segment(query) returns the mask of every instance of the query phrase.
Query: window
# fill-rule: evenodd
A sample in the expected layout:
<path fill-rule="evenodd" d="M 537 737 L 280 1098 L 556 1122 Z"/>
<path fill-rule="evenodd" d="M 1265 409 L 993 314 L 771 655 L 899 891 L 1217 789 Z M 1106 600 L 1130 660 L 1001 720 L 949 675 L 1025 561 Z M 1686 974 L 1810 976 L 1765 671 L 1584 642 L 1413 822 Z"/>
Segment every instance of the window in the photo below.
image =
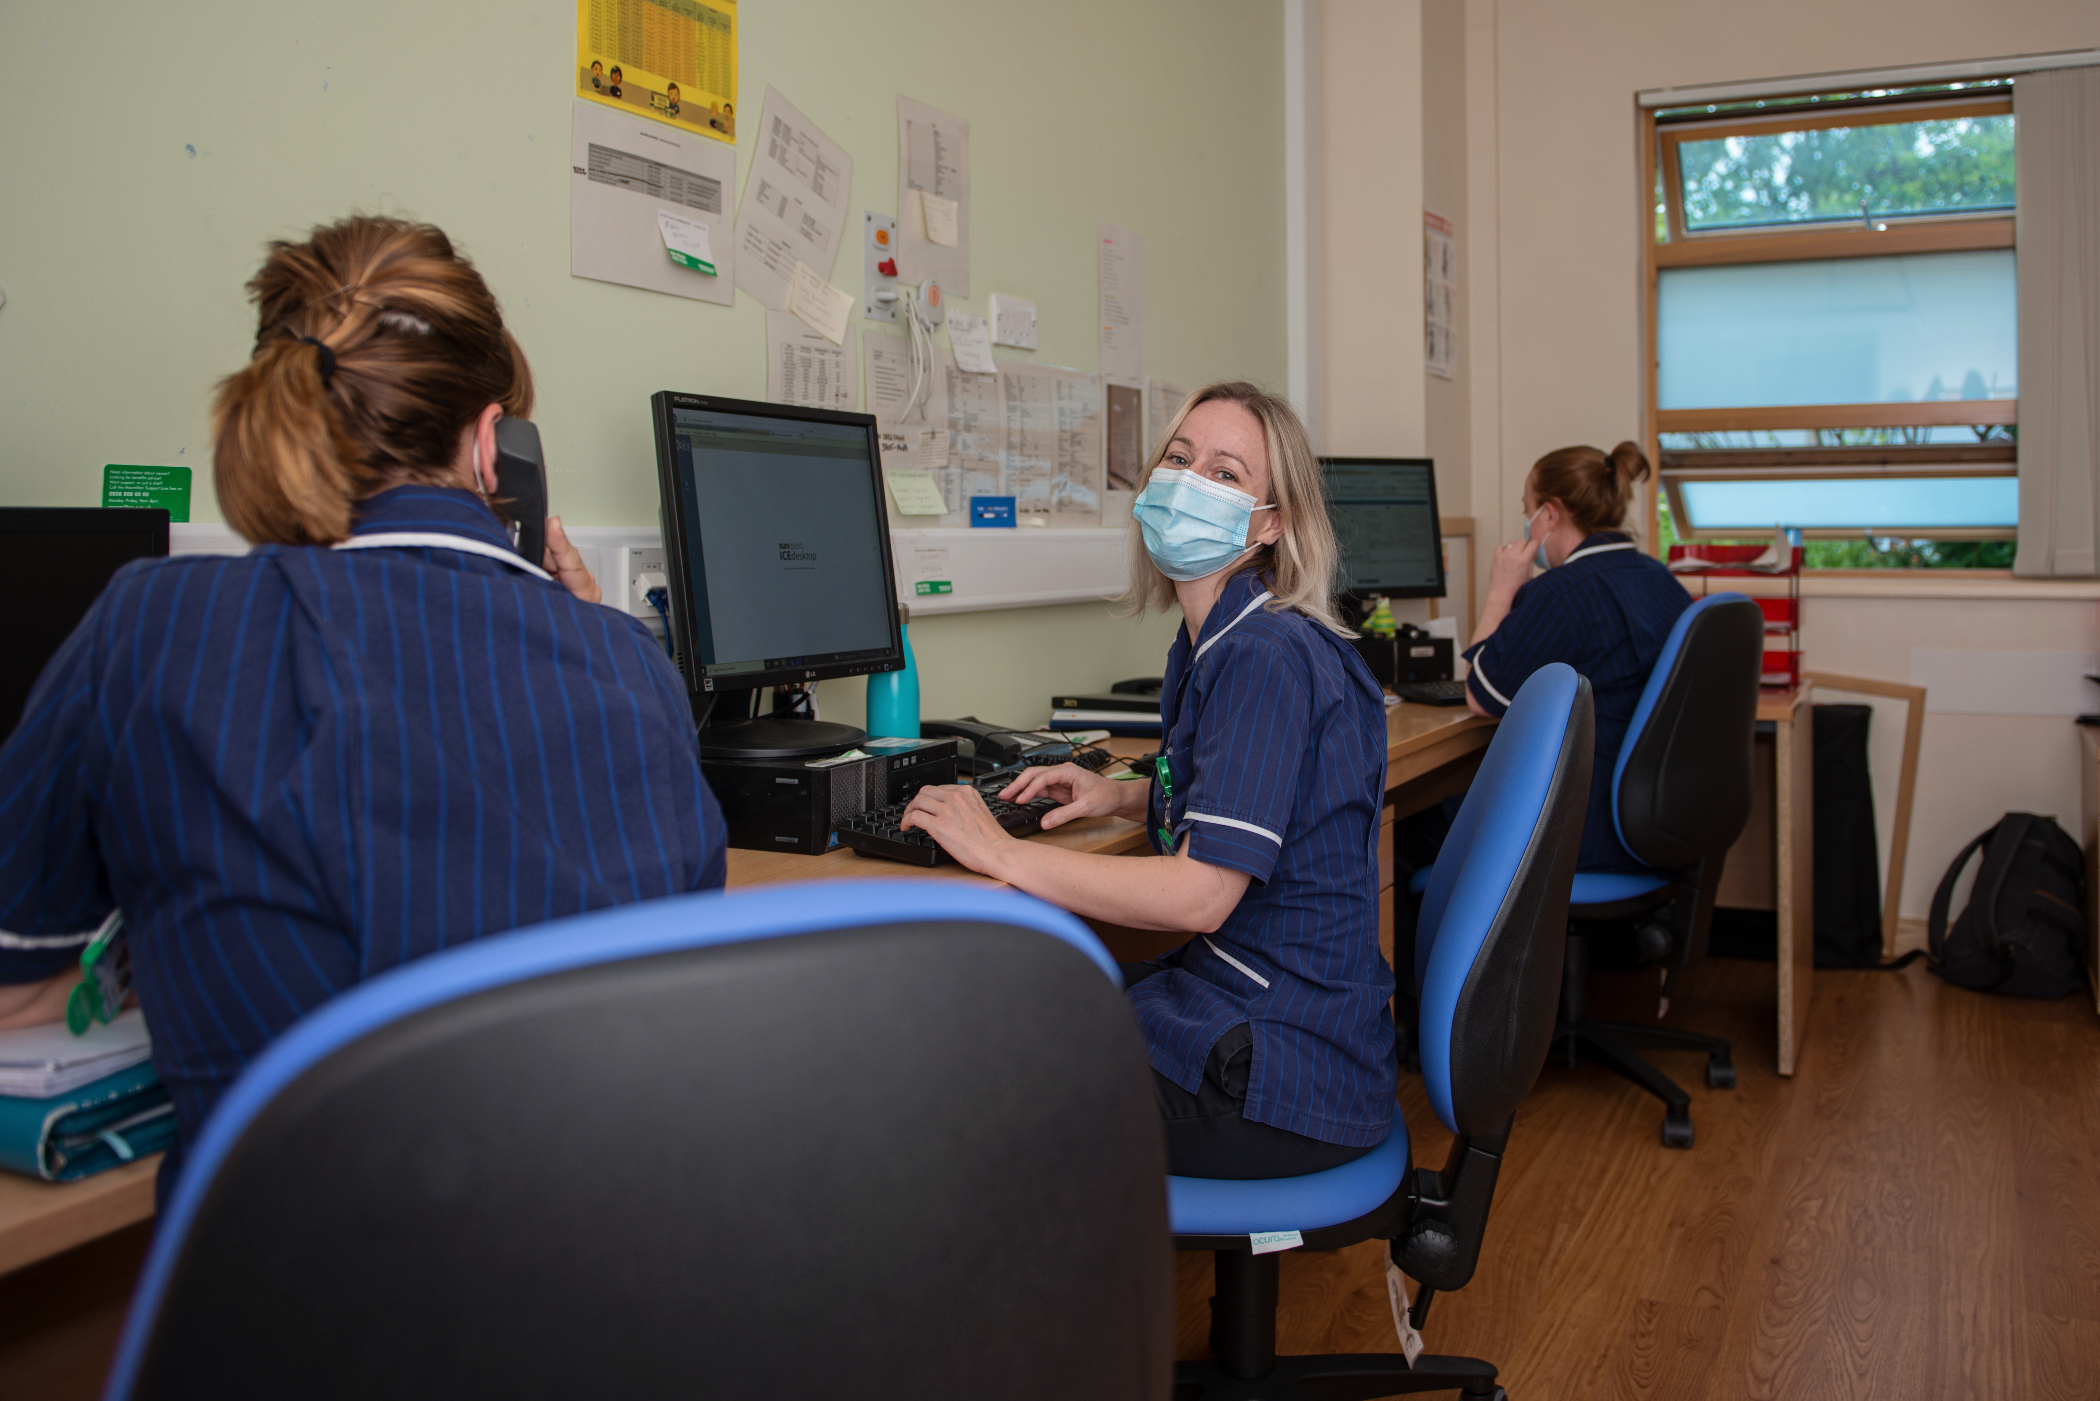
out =
<path fill-rule="evenodd" d="M 1646 144 L 1657 194 L 1655 243 L 1649 248 L 1652 441 L 1660 471 L 1658 538 L 1769 538 L 1775 526 L 1802 530 L 1813 567 L 2009 567 L 2016 518 L 2018 381 L 2014 239 L 2014 128 L 2008 80 L 1919 90 L 1832 94 L 1653 114 Z"/>

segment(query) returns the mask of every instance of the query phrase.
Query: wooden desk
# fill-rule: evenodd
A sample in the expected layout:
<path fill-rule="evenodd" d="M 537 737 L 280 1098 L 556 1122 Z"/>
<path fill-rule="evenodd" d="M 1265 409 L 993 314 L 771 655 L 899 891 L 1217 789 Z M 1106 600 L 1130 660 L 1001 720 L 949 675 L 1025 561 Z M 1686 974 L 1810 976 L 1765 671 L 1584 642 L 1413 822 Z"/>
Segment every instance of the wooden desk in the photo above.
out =
<path fill-rule="evenodd" d="M 75 1184 L 55 1185 L 0 1173 L 0 1275 L 22 1268 L 152 1216 L 157 1156 Z M 1388 709 L 1388 789 L 1403 816 L 1466 787 L 1492 734 L 1494 724 L 1457 707 L 1442 708 L 1403 704 Z M 917 877 L 993 882 L 952 864 L 927 869 L 838 849 L 819 857 L 733 848 L 728 854 L 728 886 L 733 889 L 788 881 Z M 1102 854 L 1121 854 L 1146 848 L 1141 824 L 1118 819 L 1089 819 L 1029 839 Z M 1110 747 L 1129 757 L 1151 751 L 1157 744 L 1140 740 L 1112 741 Z"/>
<path fill-rule="evenodd" d="M 0 1172 L 0 1276 L 149 1218 L 153 1214 L 155 1176 L 161 1159 L 157 1154 L 73 1184 L 54 1184 Z"/>
<path fill-rule="evenodd" d="M 2095 999 L 2096 1011 L 2100 1011 L 2100 728 L 2080 725 L 2078 729 L 2081 796 L 2081 821 L 2080 840 L 2086 856 L 2086 902 L 2089 928 L 2085 961 Z"/>
<path fill-rule="evenodd" d="M 1746 832 L 1728 854 L 1716 903 L 1721 907 L 1770 911 L 1775 919 L 1778 997 L 1776 1062 L 1780 1075 L 1793 1075 L 1805 1033 L 1813 985 L 1813 782 L 1812 685 L 1763 693 L 1757 712 L 1760 732 L 1756 739 L 1752 813 Z"/>
<path fill-rule="evenodd" d="M 1405 703 L 1387 708 L 1388 756 L 1387 786 L 1389 802 L 1397 803 L 1399 817 L 1415 812 L 1467 787 L 1492 734 L 1495 724 L 1460 707 L 1434 707 Z M 837 848 L 816 858 L 785 852 L 733 849 L 728 854 L 727 886 L 731 889 L 797 880 L 929 877 L 996 883 L 952 863 L 929 868 L 860 855 L 846 848 Z M 1095 854 L 1123 854 L 1148 849 L 1141 824 L 1115 818 L 1084 819 L 1028 839 Z M 1157 749 L 1157 741 L 1119 738 L 1104 747 L 1130 758 Z"/>
<path fill-rule="evenodd" d="M 1811 687 L 1801 686 L 1783 693 L 1766 692 L 1757 712 L 1758 721 L 1774 724 L 1774 833 L 1778 988 L 1777 1067 L 1780 1075 L 1794 1075 L 1805 1035 L 1813 988 L 1814 883 L 1813 878 L 1813 712 Z"/>

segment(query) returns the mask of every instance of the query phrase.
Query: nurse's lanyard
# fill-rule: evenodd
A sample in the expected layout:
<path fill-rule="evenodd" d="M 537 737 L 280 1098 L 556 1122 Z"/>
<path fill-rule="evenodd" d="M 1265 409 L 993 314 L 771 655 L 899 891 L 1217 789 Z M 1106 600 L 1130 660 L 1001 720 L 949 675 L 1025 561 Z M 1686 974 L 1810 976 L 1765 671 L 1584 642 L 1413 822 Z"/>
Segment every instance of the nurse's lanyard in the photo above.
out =
<path fill-rule="evenodd" d="M 1170 818 L 1173 789 L 1170 766 L 1167 753 L 1163 750 L 1154 756 L 1156 776 L 1161 788 L 1162 816 Z M 1170 827 L 1163 822 L 1156 830 L 1158 839 L 1169 855 L 1173 855 L 1174 843 Z M 1177 712 L 1179 698 L 1177 693 Z"/>

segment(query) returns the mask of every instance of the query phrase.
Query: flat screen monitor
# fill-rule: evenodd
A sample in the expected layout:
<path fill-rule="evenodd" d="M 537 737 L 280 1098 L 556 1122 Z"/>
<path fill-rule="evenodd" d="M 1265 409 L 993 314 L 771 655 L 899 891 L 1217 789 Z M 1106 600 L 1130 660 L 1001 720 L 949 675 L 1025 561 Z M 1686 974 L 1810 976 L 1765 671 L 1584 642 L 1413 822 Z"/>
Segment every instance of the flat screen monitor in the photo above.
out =
<path fill-rule="evenodd" d="M 13 732 L 39 675 L 121 566 L 135 559 L 165 557 L 169 550 L 169 513 L 152 508 L 0 508 L 0 597 L 10 601 L 0 612 L 0 740 Z"/>
<path fill-rule="evenodd" d="M 674 639 L 698 716 L 705 717 L 718 693 L 901 669 L 904 660 L 874 417 L 664 391 L 652 398 Z M 826 747 L 814 739 L 796 752 Z M 756 752 L 789 752 L 770 745 Z"/>
<path fill-rule="evenodd" d="M 1420 458 L 1322 457 L 1321 461 L 1330 510 L 1342 557 L 1342 592 L 1358 599 L 1377 594 L 1392 598 L 1444 597 L 1446 584 L 1432 459 Z"/>

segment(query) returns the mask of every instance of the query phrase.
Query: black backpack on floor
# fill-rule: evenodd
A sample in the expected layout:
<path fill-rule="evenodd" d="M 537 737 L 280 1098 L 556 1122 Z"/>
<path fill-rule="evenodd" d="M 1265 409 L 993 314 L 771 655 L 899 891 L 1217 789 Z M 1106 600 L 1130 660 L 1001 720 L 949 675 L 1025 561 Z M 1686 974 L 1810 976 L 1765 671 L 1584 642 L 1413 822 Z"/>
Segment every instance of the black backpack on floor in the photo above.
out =
<path fill-rule="evenodd" d="M 2027 813 L 2010 813 L 1960 851 L 1938 886 L 1929 915 L 1929 952 L 1934 970 L 1945 982 L 1978 990 L 2034 998 L 2061 998 L 2083 985 L 2087 933 L 2083 902 L 2084 858 L 2079 846 L 2051 818 Z M 1948 908 L 1959 875 L 1978 848 L 1984 852 L 1968 905 L 1948 928 Z"/>

